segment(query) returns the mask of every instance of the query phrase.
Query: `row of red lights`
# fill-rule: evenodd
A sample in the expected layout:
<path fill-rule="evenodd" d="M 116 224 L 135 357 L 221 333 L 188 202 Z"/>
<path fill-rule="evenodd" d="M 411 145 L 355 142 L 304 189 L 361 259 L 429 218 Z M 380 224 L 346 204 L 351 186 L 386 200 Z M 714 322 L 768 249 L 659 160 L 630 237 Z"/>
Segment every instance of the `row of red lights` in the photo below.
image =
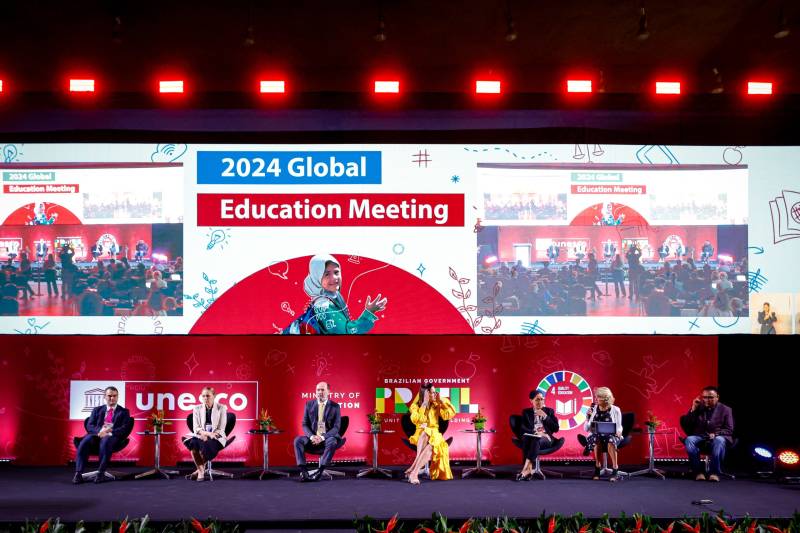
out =
<path fill-rule="evenodd" d="M 502 94 L 502 82 L 498 80 L 476 80 L 474 90 L 476 94 Z M 259 92 L 263 94 L 286 94 L 286 80 L 260 80 L 259 85 Z M 73 93 L 94 93 L 96 89 L 95 79 L 69 79 L 69 91 Z M 185 84 L 183 80 L 160 80 L 158 84 L 158 92 L 162 94 L 181 94 L 185 92 Z M 678 81 L 655 81 L 655 93 L 662 95 L 680 95 L 682 90 L 682 84 Z M 373 90 L 377 94 L 397 94 L 401 93 L 399 80 L 375 80 Z M 764 81 L 747 81 L 747 95 L 773 95 L 773 83 Z M 567 93 L 593 93 L 592 80 L 567 80 L 566 89 Z M 0 78 L 0 94 L 4 89 L 3 80 Z"/>

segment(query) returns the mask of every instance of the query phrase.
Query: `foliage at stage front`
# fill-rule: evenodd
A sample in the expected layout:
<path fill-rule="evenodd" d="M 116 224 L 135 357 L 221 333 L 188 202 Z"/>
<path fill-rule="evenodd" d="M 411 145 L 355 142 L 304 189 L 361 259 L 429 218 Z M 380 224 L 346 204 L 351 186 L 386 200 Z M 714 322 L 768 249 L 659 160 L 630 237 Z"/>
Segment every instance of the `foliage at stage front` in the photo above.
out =
<path fill-rule="evenodd" d="M 131 519 L 125 518 L 121 523 L 109 522 L 101 523 L 99 527 L 94 525 L 89 526 L 82 521 L 77 522 L 73 527 L 63 523 L 57 518 L 40 523 L 27 521 L 21 529 L 21 533 L 87 533 L 91 532 L 104 533 L 241 533 L 239 524 L 230 522 L 221 522 L 211 519 L 207 520 L 205 524 L 195 518 L 177 523 L 153 525 L 147 515 L 140 519 Z M 0 529 L 0 531 L 16 531 L 12 529 Z"/>
<path fill-rule="evenodd" d="M 382 522 L 368 516 L 354 520 L 354 527 L 358 533 L 561 533 L 800 533 L 800 514 L 796 513 L 789 519 L 757 519 L 746 517 L 739 520 L 727 520 L 723 510 L 717 515 L 703 514 L 699 517 L 688 517 L 671 521 L 638 514 L 631 516 L 622 515 L 618 518 L 612 518 L 606 515 L 598 519 L 588 519 L 581 514 L 570 516 L 552 515 L 529 519 L 517 519 L 505 516 L 499 517 L 472 518 L 457 523 L 436 512 L 428 522 L 416 523 L 403 521 L 397 513 L 387 522 Z"/>

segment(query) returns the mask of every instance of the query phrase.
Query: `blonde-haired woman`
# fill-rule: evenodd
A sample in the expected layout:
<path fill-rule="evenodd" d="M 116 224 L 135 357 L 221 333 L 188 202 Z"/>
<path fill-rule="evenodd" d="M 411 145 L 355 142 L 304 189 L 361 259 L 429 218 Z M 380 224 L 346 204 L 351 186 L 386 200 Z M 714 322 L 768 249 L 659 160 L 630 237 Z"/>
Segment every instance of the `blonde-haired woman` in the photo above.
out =
<path fill-rule="evenodd" d="M 594 480 L 600 479 L 601 465 L 601 454 L 607 451 L 612 467 L 612 475 L 609 481 L 614 482 L 618 480 L 618 460 L 617 447 L 622 438 L 622 417 L 621 410 L 614 403 L 614 397 L 612 391 L 607 387 L 600 387 L 595 390 L 596 406 L 592 405 L 587 413 L 587 419 L 584 425 L 584 430 L 590 433 L 586 440 L 584 454 L 588 455 L 593 449 L 595 460 Z M 616 431 L 612 434 L 598 434 L 595 422 L 614 422 Z"/>
<path fill-rule="evenodd" d="M 202 403 L 193 408 L 193 420 L 192 424 L 193 432 L 185 436 L 183 441 L 185 446 L 190 450 L 197 469 L 191 476 L 197 475 L 197 481 L 201 482 L 205 480 L 206 466 L 207 462 L 213 460 L 226 443 L 225 429 L 227 421 L 227 409 L 225 405 L 215 402 L 215 388 L 206 386 L 202 389 L 200 398 Z"/>

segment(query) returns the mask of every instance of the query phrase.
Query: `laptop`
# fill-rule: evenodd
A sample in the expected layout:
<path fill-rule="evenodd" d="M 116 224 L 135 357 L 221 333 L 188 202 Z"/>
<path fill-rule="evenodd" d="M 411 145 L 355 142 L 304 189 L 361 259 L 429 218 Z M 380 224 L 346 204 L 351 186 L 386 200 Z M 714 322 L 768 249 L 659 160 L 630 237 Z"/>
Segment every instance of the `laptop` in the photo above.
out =
<path fill-rule="evenodd" d="M 605 422 L 599 421 L 597 422 L 592 422 L 595 426 L 595 431 L 597 435 L 616 435 L 616 424 L 613 422 Z"/>

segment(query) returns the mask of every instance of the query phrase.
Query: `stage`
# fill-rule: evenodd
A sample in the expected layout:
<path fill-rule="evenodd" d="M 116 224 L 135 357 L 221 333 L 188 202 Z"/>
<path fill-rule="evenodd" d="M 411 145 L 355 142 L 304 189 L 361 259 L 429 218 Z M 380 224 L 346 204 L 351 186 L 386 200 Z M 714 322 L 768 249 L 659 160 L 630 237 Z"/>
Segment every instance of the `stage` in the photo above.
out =
<path fill-rule="evenodd" d="M 413 486 L 399 479 L 401 469 L 395 469 L 393 480 L 355 479 L 357 468 L 348 467 L 348 478 L 314 483 L 301 483 L 294 478 L 263 481 L 221 478 L 202 483 L 179 478 L 168 480 L 118 481 L 97 485 L 89 483 L 73 487 L 68 467 L 0 467 L 0 516 L 3 522 L 20 522 L 57 517 L 66 522 L 82 520 L 93 522 L 138 518 L 148 514 L 154 522 L 173 522 L 193 517 L 239 522 L 243 528 L 296 529 L 322 528 L 331 529 L 351 528 L 353 518 L 367 515 L 384 520 L 399 512 L 401 520 L 428 520 L 435 511 L 453 519 L 505 515 L 518 518 L 533 518 L 543 514 L 571 515 L 580 512 L 589 518 L 611 515 L 642 513 L 656 518 L 669 519 L 725 511 L 726 515 L 783 518 L 791 517 L 800 503 L 800 485 L 780 485 L 773 482 L 747 479 L 725 480 L 719 483 L 700 482 L 678 477 L 680 465 L 666 481 L 641 476 L 614 483 L 577 478 L 579 467 L 552 466 L 567 474 L 567 478 L 518 482 L 512 481 L 513 467 L 499 467 L 497 479 L 460 479 L 461 467 L 454 467 L 455 481 L 433 482 L 423 478 L 421 486 Z M 711 505 L 697 506 L 690 502 L 702 499 L 714 500 Z M 238 474 L 249 469 L 229 469 Z M 132 473 L 145 470 L 127 469 Z"/>

